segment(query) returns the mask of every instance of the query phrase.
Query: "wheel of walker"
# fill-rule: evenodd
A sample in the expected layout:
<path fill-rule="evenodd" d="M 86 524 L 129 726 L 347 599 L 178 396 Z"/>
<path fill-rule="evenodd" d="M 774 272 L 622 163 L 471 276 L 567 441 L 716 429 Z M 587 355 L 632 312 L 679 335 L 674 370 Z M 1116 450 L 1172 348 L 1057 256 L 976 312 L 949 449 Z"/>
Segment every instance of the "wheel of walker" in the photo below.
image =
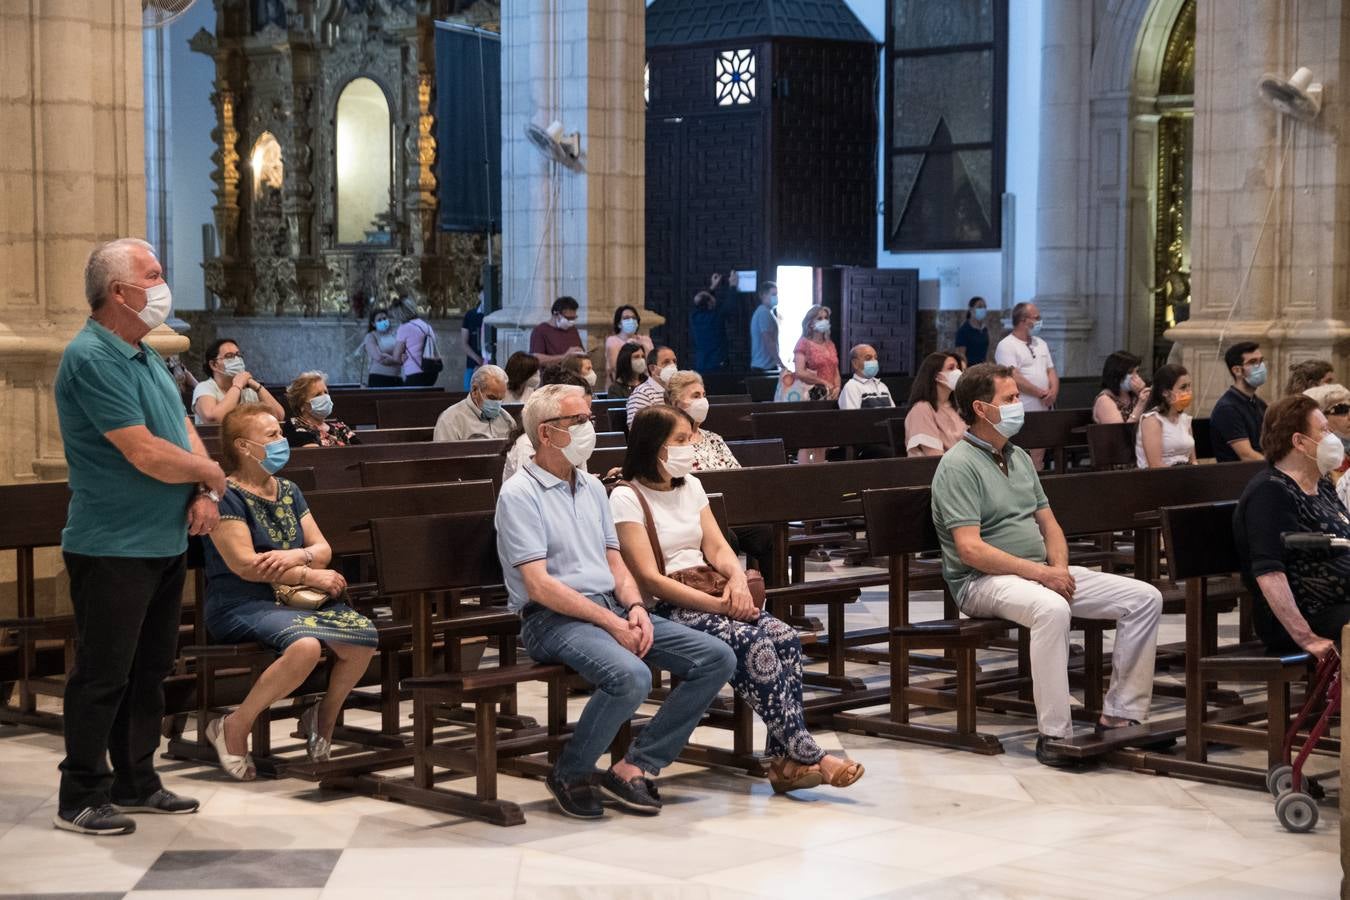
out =
<path fill-rule="evenodd" d="M 1273 766 L 1268 772 L 1266 781 L 1268 790 L 1275 799 L 1292 788 L 1292 766 L 1287 764 Z"/>
<path fill-rule="evenodd" d="M 1279 797 L 1275 804 L 1276 815 L 1281 824 L 1289 831 L 1299 833 L 1311 831 L 1317 825 L 1319 814 L 1318 807 L 1312 797 L 1302 792 L 1290 791 Z"/>

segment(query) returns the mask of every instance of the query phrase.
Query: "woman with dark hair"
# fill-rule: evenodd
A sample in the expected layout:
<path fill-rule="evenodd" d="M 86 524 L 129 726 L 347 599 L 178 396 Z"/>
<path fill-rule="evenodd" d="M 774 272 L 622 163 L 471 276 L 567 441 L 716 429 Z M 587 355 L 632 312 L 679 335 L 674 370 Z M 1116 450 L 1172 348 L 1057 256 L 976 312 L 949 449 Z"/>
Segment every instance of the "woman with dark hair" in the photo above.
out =
<path fill-rule="evenodd" d="M 1154 382 L 1137 427 L 1136 440 L 1136 455 L 1138 468 L 1156 468 L 1196 463 L 1195 446 L 1191 425 L 1192 417 L 1186 412 L 1193 398 L 1191 377 L 1185 367 L 1169 363 L 1154 372 Z"/>
<path fill-rule="evenodd" d="M 211 640 L 224 643 L 262 642 L 280 654 L 255 682 L 244 700 L 229 715 L 209 721 L 204 734 L 217 752 L 221 767 L 236 780 L 249 781 L 257 775 L 246 745 L 255 720 L 270 705 L 290 695 L 312 674 L 326 646 L 333 658 L 326 695 L 300 715 L 300 732 L 306 737 L 308 758 L 319 763 L 329 758 L 332 733 L 347 697 L 366 671 L 378 643 L 374 624 L 341 601 L 347 585 L 342 575 L 330 567 L 332 552 L 297 486 L 276 474 L 289 458 L 289 446 L 278 421 L 263 404 L 247 404 L 234 408 L 224 419 L 221 435 L 222 463 L 229 475 L 227 489 L 220 502 L 220 522 L 204 543 L 206 583 L 204 617 Z M 291 606 L 281 600 L 282 593 L 295 588 L 308 588 L 328 598 L 317 608 Z"/>
<path fill-rule="evenodd" d="M 990 336 L 986 322 L 987 306 L 983 297 L 975 296 L 969 301 L 965 321 L 958 329 L 955 341 L 957 353 L 963 356 L 968 367 L 987 361 Z"/>
<path fill-rule="evenodd" d="M 1282 398 L 1269 406 L 1263 421 L 1260 446 L 1269 466 L 1249 482 L 1239 502 L 1232 524 L 1244 581 L 1254 598 L 1252 623 L 1271 653 L 1282 654 L 1301 650 L 1320 658 L 1334 651 L 1342 631 L 1350 620 L 1350 552 L 1286 547 L 1282 536 L 1291 533 L 1320 533 L 1350 539 L 1350 521 L 1327 474 L 1340 464 L 1344 452 L 1340 439 L 1328 428 L 1326 418 L 1313 399 L 1301 394 Z"/>
<path fill-rule="evenodd" d="M 817 786 L 823 782 L 842 788 L 853 784 L 863 775 L 863 766 L 849 759 L 826 755 L 808 731 L 803 715 L 801 646 L 795 629 L 755 607 L 744 572 L 711 511 L 704 488 L 693 475 L 692 423 L 687 414 L 664 404 L 641 410 L 631 424 L 621 483 L 609 497 L 623 558 L 642 591 L 656 598 L 655 614 L 719 638 L 736 652 L 738 663 L 731 685 L 758 713 L 767 726 L 771 785 L 776 793 Z M 720 597 L 687 585 L 679 576 L 698 567 L 710 567 L 727 581 Z"/>
<path fill-rule="evenodd" d="M 608 384 L 607 393 L 608 397 L 617 399 L 629 397 L 635 388 L 647 379 L 647 366 L 646 357 L 651 348 L 644 349 L 643 345 L 635 341 L 624 344 L 618 351 L 614 371 Z"/>
<path fill-rule="evenodd" d="M 220 424 L 230 411 L 244 404 L 261 403 L 279 420 L 286 416 L 281 405 L 249 372 L 239 346 L 233 339 L 221 338 L 208 345 L 204 355 L 204 371 L 207 377 L 194 388 L 191 404 L 195 425 Z"/>
<path fill-rule="evenodd" d="M 1139 374 L 1140 358 L 1126 351 L 1117 351 L 1110 354 L 1104 362 L 1101 384 L 1102 389 L 1095 400 L 1093 408 L 1093 420 L 1095 424 L 1115 424 L 1138 421 L 1148 401 L 1150 391 Z"/>
<path fill-rule="evenodd" d="M 928 355 L 920 365 L 912 386 L 909 398 L 910 409 L 905 418 L 906 456 L 940 456 L 961 440 L 968 427 L 958 412 L 954 397 L 955 388 L 965 368 L 964 362 L 957 351 L 940 351 Z"/>
<path fill-rule="evenodd" d="M 368 361 L 367 387 L 396 387 L 403 385 L 402 370 L 402 358 L 394 355 L 398 343 L 394 326 L 386 308 L 373 306 L 368 316 L 368 330 L 362 345 Z"/>
<path fill-rule="evenodd" d="M 1308 389 L 1317 386 L 1337 383 L 1333 365 L 1329 361 L 1318 359 L 1312 359 L 1290 365 L 1290 377 L 1285 393 L 1290 396 L 1302 393 Z"/>
<path fill-rule="evenodd" d="M 606 384 L 623 383 L 619 375 L 618 362 L 622 352 L 627 344 L 636 344 L 641 348 L 644 356 L 654 348 L 650 336 L 637 334 L 640 324 L 640 315 L 634 306 L 626 304 L 618 307 L 613 314 L 613 333 L 606 338 L 605 345 L 606 370 L 605 375 Z M 612 389 L 609 396 L 614 396 Z M 644 379 L 639 378 L 637 383 Z"/>
<path fill-rule="evenodd" d="M 519 351 L 508 358 L 505 368 L 508 378 L 506 403 L 524 403 L 540 382 L 539 374 L 540 364 L 536 355 Z"/>

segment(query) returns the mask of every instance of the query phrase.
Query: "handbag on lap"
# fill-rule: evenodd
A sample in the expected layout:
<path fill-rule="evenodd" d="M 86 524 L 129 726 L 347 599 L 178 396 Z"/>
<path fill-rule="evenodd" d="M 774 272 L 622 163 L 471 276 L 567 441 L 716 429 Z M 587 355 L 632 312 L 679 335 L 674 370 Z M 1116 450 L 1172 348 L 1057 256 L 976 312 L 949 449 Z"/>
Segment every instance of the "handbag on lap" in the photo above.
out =
<path fill-rule="evenodd" d="M 299 585 L 288 585 L 276 583 L 272 585 L 276 601 L 281 604 L 292 608 L 311 611 L 318 609 L 331 599 L 326 592 L 310 587 Z"/>

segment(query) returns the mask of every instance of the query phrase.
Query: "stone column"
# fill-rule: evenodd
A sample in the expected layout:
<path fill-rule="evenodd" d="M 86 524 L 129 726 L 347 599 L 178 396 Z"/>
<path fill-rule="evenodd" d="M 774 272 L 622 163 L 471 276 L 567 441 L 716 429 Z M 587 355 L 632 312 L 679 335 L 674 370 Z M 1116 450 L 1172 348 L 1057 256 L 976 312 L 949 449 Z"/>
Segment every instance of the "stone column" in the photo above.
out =
<path fill-rule="evenodd" d="M 1036 301 L 1044 323 L 1042 336 L 1050 346 L 1060 376 L 1092 374 L 1100 370 L 1100 358 L 1093 353 L 1091 343 L 1097 311 L 1088 307 L 1085 272 L 1091 247 L 1087 221 L 1089 150 L 1088 103 L 1092 46 L 1093 5 L 1073 0 L 1045 0 L 1043 12 L 1041 107 L 1037 235 Z M 1109 319 L 1114 311 L 1100 311 Z"/>
<path fill-rule="evenodd" d="M 92 3 L 75 0 L 46 0 L 40 3 L 0 3 L 0 58 L 4 63 L 0 86 L 0 285 L 0 411 L 0 483 L 64 476 L 64 461 L 51 387 L 61 352 L 88 315 L 83 292 L 83 268 L 91 247 L 100 240 L 145 233 L 145 204 L 141 10 L 138 0 Z"/>
<path fill-rule="evenodd" d="M 1259 98 L 1256 84 L 1265 71 L 1290 75 L 1299 65 L 1311 68 L 1315 80 L 1341 86 L 1350 75 L 1344 40 L 1347 11 L 1336 0 L 1312 0 L 1295 4 L 1231 4 L 1221 0 L 1198 0 L 1197 21 L 1193 220 L 1193 299 L 1191 319 L 1171 330 L 1168 337 L 1181 343 L 1182 360 L 1195 377 L 1199 412 L 1205 414 L 1230 382 L 1222 361 L 1222 348 L 1242 340 L 1260 341 L 1271 375 L 1266 398 L 1281 396 L 1290 364 L 1312 358 L 1331 359 L 1343 381 L 1350 376 L 1350 299 L 1347 295 L 1347 263 L 1350 257 L 1350 153 L 1337 138 L 1347 128 L 1347 106 L 1334 89 L 1328 92 L 1319 119 L 1305 124 L 1279 115 Z"/>
<path fill-rule="evenodd" d="M 645 293 L 645 115 L 643 89 L 645 50 L 645 5 L 627 0 L 539 0 L 503 5 L 502 102 L 503 308 L 486 319 L 498 329 L 498 359 L 504 362 L 514 351 L 527 349 L 529 330 L 547 318 L 554 298 L 570 294 L 581 302 L 580 323 L 587 348 L 599 348 L 612 330 L 612 310 L 626 302 L 641 308 Z M 566 132 L 580 132 L 581 157 L 575 169 L 550 162 L 525 138 L 524 129 L 531 122 L 544 127 L 560 120 Z M 660 316 L 643 311 L 644 329 L 661 323 Z"/>

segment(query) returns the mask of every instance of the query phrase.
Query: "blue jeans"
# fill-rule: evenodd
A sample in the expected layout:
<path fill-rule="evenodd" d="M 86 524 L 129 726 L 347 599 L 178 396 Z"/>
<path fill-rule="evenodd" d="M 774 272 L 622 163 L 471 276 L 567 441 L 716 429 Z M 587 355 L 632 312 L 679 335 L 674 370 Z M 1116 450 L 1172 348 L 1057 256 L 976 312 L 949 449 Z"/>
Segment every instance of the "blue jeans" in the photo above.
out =
<path fill-rule="evenodd" d="M 704 713 L 738 666 L 734 651 L 716 638 L 653 615 L 654 643 L 644 660 L 629 652 L 600 627 L 544 609 L 534 611 L 524 619 L 521 635 L 530 656 L 538 662 L 563 664 L 571 667 L 596 687 L 554 769 L 555 776 L 569 785 L 586 779 L 596 771 L 596 764 L 619 730 L 648 697 L 653 683 L 647 660 L 681 680 L 627 751 L 625 760 L 653 776 L 678 756 Z M 593 598 L 621 616 L 625 610 L 611 597 Z"/>

